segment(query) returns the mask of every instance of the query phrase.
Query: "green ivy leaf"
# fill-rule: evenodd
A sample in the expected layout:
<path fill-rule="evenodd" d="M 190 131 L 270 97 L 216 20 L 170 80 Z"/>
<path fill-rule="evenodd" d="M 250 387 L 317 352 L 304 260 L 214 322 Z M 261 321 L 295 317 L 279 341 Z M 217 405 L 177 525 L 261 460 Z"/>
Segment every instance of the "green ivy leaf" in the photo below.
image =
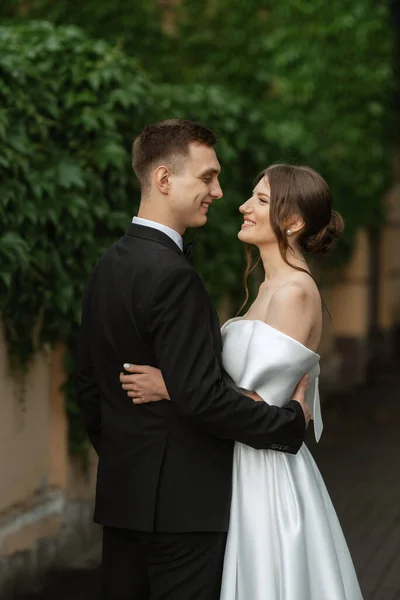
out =
<path fill-rule="evenodd" d="M 74 186 L 80 188 L 84 188 L 85 186 L 84 178 L 82 169 L 80 165 L 72 160 L 71 159 L 65 158 L 59 163 L 58 168 L 58 181 L 61 187 L 68 189 Z"/>

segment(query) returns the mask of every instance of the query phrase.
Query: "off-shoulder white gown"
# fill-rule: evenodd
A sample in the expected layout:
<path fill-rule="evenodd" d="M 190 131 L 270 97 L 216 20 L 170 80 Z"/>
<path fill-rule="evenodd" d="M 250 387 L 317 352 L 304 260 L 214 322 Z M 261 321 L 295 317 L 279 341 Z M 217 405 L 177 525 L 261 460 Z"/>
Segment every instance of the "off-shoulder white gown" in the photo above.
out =
<path fill-rule="evenodd" d="M 350 554 L 334 509 L 319 471 L 307 447 L 303 444 L 297 455 L 270 450 L 257 450 L 236 442 L 233 463 L 233 488 L 230 521 L 224 564 L 221 600 L 363 600 Z M 319 356 L 292 338 L 260 321 L 233 319 L 222 327 L 224 368 L 237 387 L 247 390 L 255 390 L 268 404 L 281 406 L 286 403 L 303 374 L 310 373 L 310 383 L 306 397 L 313 416 L 315 434 L 318 441 L 322 432 L 322 423 L 318 388 Z"/>

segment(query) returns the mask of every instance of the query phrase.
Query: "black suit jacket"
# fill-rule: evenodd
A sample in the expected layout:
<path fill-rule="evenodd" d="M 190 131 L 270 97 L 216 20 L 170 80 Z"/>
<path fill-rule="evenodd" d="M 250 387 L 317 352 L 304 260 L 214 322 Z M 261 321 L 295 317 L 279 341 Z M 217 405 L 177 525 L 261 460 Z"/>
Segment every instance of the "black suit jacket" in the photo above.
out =
<path fill-rule="evenodd" d="M 222 374 L 221 352 L 222 346 L 218 318 L 200 277 L 175 243 L 166 234 L 154 229 L 131 224 L 126 233 L 99 261 L 87 285 L 84 297 L 82 322 L 77 357 L 76 391 L 90 438 L 99 456 L 95 514 L 95 521 L 100 524 L 143 531 L 179 532 L 200 531 L 227 531 L 229 518 L 233 445 L 235 440 L 259 449 L 277 449 L 295 454 L 304 440 L 305 423 L 301 405 L 291 400 L 284 409 L 256 402 L 225 385 Z M 125 362 L 150 365 L 161 368 L 171 400 L 135 406 L 120 385 L 119 375 Z"/>

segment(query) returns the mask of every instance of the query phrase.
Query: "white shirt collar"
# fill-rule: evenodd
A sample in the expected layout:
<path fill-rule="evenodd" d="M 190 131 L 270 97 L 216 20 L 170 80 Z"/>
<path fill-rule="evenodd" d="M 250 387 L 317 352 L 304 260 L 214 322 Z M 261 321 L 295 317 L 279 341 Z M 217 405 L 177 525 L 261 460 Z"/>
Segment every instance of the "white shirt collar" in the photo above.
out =
<path fill-rule="evenodd" d="M 183 240 L 181 235 L 173 229 L 165 225 L 151 220 L 138 217 L 134 216 L 132 220 L 132 223 L 156 229 L 164 233 L 170 237 L 178 246 L 183 251 Z"/>

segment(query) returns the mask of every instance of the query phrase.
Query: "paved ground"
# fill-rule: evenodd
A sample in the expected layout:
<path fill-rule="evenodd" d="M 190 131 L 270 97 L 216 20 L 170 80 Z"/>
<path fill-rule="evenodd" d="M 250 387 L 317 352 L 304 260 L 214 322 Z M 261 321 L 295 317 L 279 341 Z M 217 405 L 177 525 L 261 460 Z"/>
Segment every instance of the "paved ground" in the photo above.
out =
<path fill-rule="evenodd" d="M 314 455 L 324 477 L 341 521 L 359 576 L 365 600 L 400 600 L 400 376 L 385 381 L 381 388 L 348 397 L 331 398 L 323 410 L 325 427 L 323 438 L 318 446 L 310 439 L 308 444 Z M 96 552 L 77 569 L 55 574 L 48 579 L 46 589 L 39 593 L 24 597 L 24 600 L 96 600 L 98 580 L 98 555 Z"/>
<path fill-rule="evenodd" d="M 372 393 L 361 393 L 355 397 L 336 399 L 325 411 L 325 430 L 323 440 L 318 447 L 309 444 L 323 475 L 342 524 L 358 573 L 365 600 L 400 600 L 400 384 L 376 390 Z"/>

